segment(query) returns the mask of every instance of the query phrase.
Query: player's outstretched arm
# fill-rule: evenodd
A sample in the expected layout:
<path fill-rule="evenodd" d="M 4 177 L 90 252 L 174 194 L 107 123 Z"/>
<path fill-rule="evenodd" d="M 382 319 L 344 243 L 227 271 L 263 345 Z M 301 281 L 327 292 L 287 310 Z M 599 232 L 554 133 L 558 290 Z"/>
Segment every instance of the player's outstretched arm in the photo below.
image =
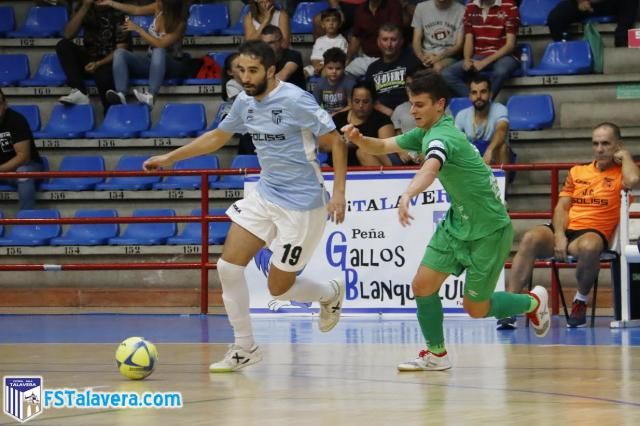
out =
<path fill-rule="evenodd" d="M 396 137 L 381 139 L 363 136 L 357 127 L 351 124 L 349 124 L 341 128 L 342 132 L 347 139 L 356 145 L 365 152 L 376 155 L 388 153 L 403 152 L 402 148 L 396 143 Z"/>
<path fill-rule="evenodd" d="M 165 168 L 170 168 L 177 161 L 214 152 L 221 148 L 233 135 L 218 128 L 203 134 L 188 144 L 170 152 L 165 154 L 151 157 L 143 163 L 144 170 L 150 171 Z"/>
<path fill-rule="evenodd" d="M 432 184 L 437 176 L 441 166 L 441 162 L 435 158 L 428 158 L 414 177 L 400 199 L 398 209 L 400 223 L 404 226 L 409 226 L 414 217 L 408 213 L 411 199 L 425 190 Z"/>
<path fill-rule="evenodd" d="M 345 194 L 346 182 L 347 156 L 347 147 L 336 130 L 319 137 L 320 146 L 331 146 L 334 172 L 334 180 L 332 197 L 328 205 L 328 210 L 331 220 L 338 224 L 344 221 L 346 206 Z"/>

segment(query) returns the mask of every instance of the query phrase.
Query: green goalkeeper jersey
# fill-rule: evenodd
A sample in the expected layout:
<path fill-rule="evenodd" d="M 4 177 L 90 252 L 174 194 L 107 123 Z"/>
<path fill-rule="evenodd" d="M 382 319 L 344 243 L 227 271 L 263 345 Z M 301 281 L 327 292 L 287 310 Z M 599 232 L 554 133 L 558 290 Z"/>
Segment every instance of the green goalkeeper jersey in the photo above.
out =
<path fill-rule="evenodd" d="M 450 197 L 451 206 L 441 226 L 453 237 L 463 241 L 473 241 L 484 237 L 509 224 L 510 220 L 504 204 L 501 199 L 499 187 L 491 169 L 484 162 L 476 148 L 471 144 L 463 133 L 456 128 L 451 116 L 445 114 L 428 130 L 416 128 L 396 138 L 397 144 L 405 150 L 423 152 L 426 160 L 430 158 L 436 158 L 441 164 L 438 178 Z"/>

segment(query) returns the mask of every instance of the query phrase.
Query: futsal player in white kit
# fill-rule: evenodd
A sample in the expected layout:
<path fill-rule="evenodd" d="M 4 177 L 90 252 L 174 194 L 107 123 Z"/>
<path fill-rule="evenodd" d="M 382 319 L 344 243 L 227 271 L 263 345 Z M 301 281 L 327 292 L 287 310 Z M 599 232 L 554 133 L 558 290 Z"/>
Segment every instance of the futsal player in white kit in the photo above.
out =
<path fill-rule="evenodd" d="M 236 339 L 222 360 L 210 365 L 210 371 L 218 373 L 235 371 L 260 361 L 263 355 L 254 340 L 249 312 L 249 291 L 244 275 L 245 267 L 262 247 L 267 246 L 273 251 L 268 278 L 269 291 L 274 298 L 302 302 L 320 301 L 319 327 L 324 333 L 330 330 L 339 322 L 345 291 L 344 280 L 339 279 L 322 282 L 295 276 L 309 260 L 322 236 L 328 215 L 336 223 L 343 222 L 345 211 L 346 147 L 327 112 L 320 108 L 311 94 L 275 78 L 275 56 L 270 46 L 260 41 L 250 41 L 240 45 L 237 65 L 244 91 L 237 96 L 229 113 L 216 129 L 202 135 L 187 145 L 166 154 L 152 157 L 144 163 L 145 171 L 171 167 L 176 161 L 217 151 L 236 133 L 251 133 L 261 167 L 261 174 L 256 190 L 231 206 L 226 212 L 232 222 L 217 268 L 223 292 L 223 301 Z M 319 143 L 326 150 L 332 150 L 334 173 L 333 193 L 329 201 L 316 155 Z"/>

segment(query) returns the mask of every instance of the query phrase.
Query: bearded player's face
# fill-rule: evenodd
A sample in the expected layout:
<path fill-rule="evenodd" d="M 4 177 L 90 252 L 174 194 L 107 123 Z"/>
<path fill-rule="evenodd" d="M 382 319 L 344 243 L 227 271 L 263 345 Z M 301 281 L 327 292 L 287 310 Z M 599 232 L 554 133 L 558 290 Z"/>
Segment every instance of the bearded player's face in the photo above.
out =
<path fill-rule="evenodd" d="M 269 70 L 266 70 L 260 59 L 250 55 L 240 54 L 236 62 L 237 64 L 237 71 L 242 85 L 247 95 L 252 96 L 259 96 L 265 92 L 267 88 L 268 76 Z"/>

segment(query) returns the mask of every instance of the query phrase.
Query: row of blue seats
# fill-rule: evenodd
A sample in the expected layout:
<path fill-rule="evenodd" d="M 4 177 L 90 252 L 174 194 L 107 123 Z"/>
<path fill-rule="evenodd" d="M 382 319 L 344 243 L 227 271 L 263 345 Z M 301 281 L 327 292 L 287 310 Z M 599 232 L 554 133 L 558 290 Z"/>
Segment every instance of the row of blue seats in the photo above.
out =
<path fill-rule="evenodd" d="M 39 184 L 39 189 L 43 191 L 84 191 L 88 190 L 109 191 L 136 190 L 190 190 L 201 189 L 201 176 L 168 176 L 163 180 L 161 176 L 136 176 L 134 177 L 114 177 L 110 178 L 94 177 L 54 178 Z M 58 172 L 105 171 L 104 159 L 100 156 L 83 156 L 67 156 L 62 159 Z M 179 161 L 174 166 L 174 170 L 212 170 L 219 169 L 219 158 L 215 155 L 204 155 Z M 211 189 L 241 189 L 244 185 L 244 175 L 210 175 L 208 181 Z M 142 165 L 150 156 L 138 155 L 124 155 L 119 160 L 114 171 L 142 171 Z M 256 155 L 237 155 L 232 161 L 230 169 L 261 168 Z M 16 191 L 13 187 L 9 185 L 0 184 L 0 191 Z"/>
<path fill-rule="evenodd" d="M 43 7 L 35 6 L 30 8 L 24 23 L 16 30 L 16 22 L 14 10 L 9 6 L 1 6 L 0 11 L 0 37 L 18 38 L 51 37 L 60 37 L 69 18 L 66 7 Z M 190 8 L 185 35 L 190 36 L 227 35 L 243 35 L 243 19 L 249 10 L 249 5 L 244 6 L 236 23 L 230 27 L 230 16 L 228 6 L 223 4 L 192 4 Z M 291 27 L 292 33 L 313 33 L 313 17 L 328 7 L 328 1 L 319 2 L 302 2 L 298 4 L 291 21 Z M 148 28 L 154 16 L 132 16 L 131 19 L 144 29 Z"/>
<path fill-rule="evenodd" d="M 54 87 L 63 86 L 67 82 L 67 77 L 59 61 L 58 55 L 52 52 L 42 55 L 37 69 L 31 77 L 29 59 L 26 54 L 0 54 L 0 87 L 16 86 L 25 87 L 36 87 L 41 86 Z M 221 84 L 221 78 L 210 78 L 206 79 L 190 78 L 184 79 L 172 78 L 164 80 L 163 84 L 168 86 L 175 85 L 190 85 Z M 223 70 L 225 59 L 232 53 L 228 51 L 221 52 L 212 52 L 208 54 Z M 150 81 L 146 78 L 132 78 L 130 81 L 131 85 L 148 85 Z M 89 86 L 95 86 L 95 81 L 87 79 L 86 84 Z"/>
<path fill-rule="evenodd" d="M 127 225 L 120 236 L 120 224 L 71 224 L 66 233 L 62 235 L 62 226 L 58 224 L 16 225 L 10 227 L 4 236 L 4 227 L 0 224 L 0 246 L 64 246 L 68 245 L 83 246 L 108 245 L 156 245 L 167 244 L 171 245 L 198 244 L 202 242 L 201 226 L 199 222 L 185 224 L 183 231 L 177 236 L 177 223 L 132 223 Z M 223 244 L 230 226 L 230 222 L 209 222 L 209 244 Z M 19 211 L 16 217 L 20 219 L 46 219 L 61 218 L 57 209 L 42 209 L 40 210 L 25 210 Z M 118 212 L 113 209 L 95 210 L 91 209 L 82 209 L 75 212 L 75 218 L 118 218 Z M 176 216 L 174 209 L 138 209 L 133 212 L 132 217 L 143 217 Z M 209 209 L 209 215 L 225 215 L 225 209 Z M 190 214 L 198 217 L 201 213 L 201 209 L 194 209 Z"/>
<path fill-rule="evenodd" d="M 528 58 L 525 70 L 517 69 L 513 76 L 565 75 L 590 74 L 593 69 L 593 59 L 591 49 L 587 41 L 578 40 L 567 42 L 552 42 L 547 45 L 543 56 L 538 65 L 534 66 L 533 58 L 530 45 L 525 43 L 519 44 L 521 50 L 528 53 Z M 24 86 L 28 87 L 43 86 L 63 86 L 67 79 L 56 54 L 50 53 L 42 56 L 37 70 L 31 78 L 28 56 L 24 54 L 0 54 L 0 86 Z M 164 81 L 165 85 L 188 85 L 221 84 L 221 79 L 199 79 L 195 78 L 183 79 L 172 78 Z M 213 52 L 209 54 L 222 68 L 226 58 L 231 52 Z M 148 79 L 136 78 L 131 80 L 131 85 L 148 85 Z M 89 86 L 95 83 L 88 81 Z"/>

